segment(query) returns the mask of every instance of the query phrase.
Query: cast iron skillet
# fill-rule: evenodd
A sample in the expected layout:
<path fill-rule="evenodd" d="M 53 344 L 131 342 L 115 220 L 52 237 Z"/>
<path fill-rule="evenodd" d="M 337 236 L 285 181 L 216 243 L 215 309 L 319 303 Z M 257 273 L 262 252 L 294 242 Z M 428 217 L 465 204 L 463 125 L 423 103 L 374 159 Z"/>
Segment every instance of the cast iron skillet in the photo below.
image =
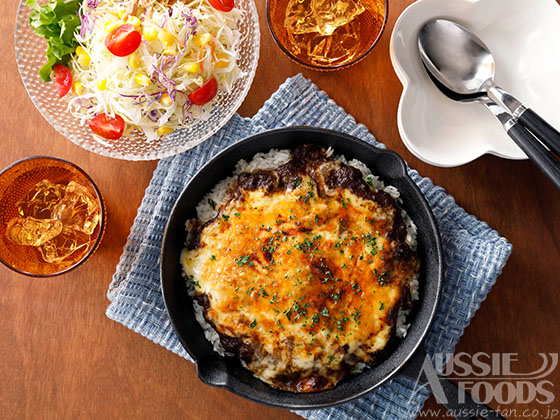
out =
<path fill-rule="evenodd" d="M 275 407 L 299 410 L 321 408 L 343 403 L 364 395 L 395 375 L 406 376 L 427 383 L 425 376 L 420 374 L 425 357 L 422 342 L 431 325 L 440 295 L 443 273 L 442 248 L 435 220 L 424 196 L 407 174 L 405 163 L 396 153 L 374 147 L 363 141 L 348 135 L 329 130 L 306 127 L 294 127 L 265 132 L 240 141 L 220 153 L 207 163 L 190 181 L 181 194 L 172 211 L 165 230 L 161 255 L 161 284 L 164 301 L 172 324 L 181 343 L 196 363 L 199 378 L 206 384 L 224 388 L 247 399 Z M 272 148 L 289 149 L 305 143 L 313 143 L 333 148 L 336 154 L 342 154 L 349 159 L 356 158 L 363 162 L 387 184 L 393 185 L 399 189 L 403 201 L 402 205 L 418 227 L 418 251 L 422 262 L 420 277 L 420 300 L 415 302 L 414 310 L 409 317 L 410 327 L 405 339 L 394 341 L 386 358 L 372 368 L 346 379 L 332 389 L 314 393 L 294 393 L 274 389 L 255 377 L 235 358 L 219 356 L 205 338 L 201 327 L 195 319 L 192 303 L 181 273 L 180 254 L 186 239 L 185 220 L 196 217 L 195 206 L 221 180 L 231 175 L 237 162 L 241 159 L 250 160 L 256 153 L 268 151 Z M 469 398 L 466 405 L 458 405 L 456 385 L 442 379 L 441 385 L 448 395 L 448 409 L 481 408 L 480 404 Z"/>

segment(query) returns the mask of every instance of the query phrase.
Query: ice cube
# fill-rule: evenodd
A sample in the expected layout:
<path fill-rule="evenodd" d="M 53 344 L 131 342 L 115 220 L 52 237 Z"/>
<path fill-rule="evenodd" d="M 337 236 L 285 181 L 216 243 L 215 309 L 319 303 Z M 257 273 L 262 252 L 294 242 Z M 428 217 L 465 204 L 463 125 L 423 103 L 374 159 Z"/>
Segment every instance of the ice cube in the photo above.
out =
<path fill-rule="evenodd" d="M 55 184 L 48 180 L 44 179 L 35 185 L 33 189 L 17 202 L 16 205 L 19 215 L 23 217 L 32 217 L 36 219 L 51 219 L 54 206 L 61 200 L 65 192 L 65 186 L 60 184 Z"/>
<path fill-rule="evenodd" d="M 311 7 L 311 0 L 289 0 L 286 10 L 286 14 L 284 24 L 288 34 L 294 34 L 313 33 L 319 31 L 319 25 Z"/>
<path fill-rule="evenodd" d="M 349 23 L 357 16 L 365 11 L 365 9 L 359 1 L 349 0 L 311 0 L 311 9 L 315 15 L 319 26 L 319 33 L 322 35 L 331 35 L 336 29 Z"/>
<path fill-rule="evenodd" d="M 17 217 L 10 220 L 7 226 L 6 235 L 8 239 L 20 245 L 33 246 L 39 246 L 51 240 L 60 234 L 63 229 L 62 223 L 58 220 L 44 219 L 37 219 L 30 217 Z"/>
<path fill-rule="evenodd" d="M 85 233 L 91 236 L 99 222 L 100 216 L 100 207 L 98 202 L 88 188 L 79 183 L 71 180 L 66 187 L 66 192 L 63 198 L 53 209 L 53 218 L 61 221 L 65 228 L 71 228 Z"/>
<path fill-rule="evenodd" d="M 310 35 L 294 35 L 294 39 L 305 48 L 304 53 L 312 63 L 324 65 L 341 63 L 350 60 L 356 55 L 359 50 L 359 40 L 356 34 L 359 33 L 360 23 L 358 19 L 347 25 L 336 29 L 331 36 L 322 35 L 318 33 Z"/>
<path fill-rule="evenodd" d="M 80 231 L 65 227 L 59 235 L 44 243 L 38 248 L 44 260 L 49 263 L 59 263 L 73 255 L 72 262 L 81 259 L 90 248 L 91 240 L 90 235 Z"/>

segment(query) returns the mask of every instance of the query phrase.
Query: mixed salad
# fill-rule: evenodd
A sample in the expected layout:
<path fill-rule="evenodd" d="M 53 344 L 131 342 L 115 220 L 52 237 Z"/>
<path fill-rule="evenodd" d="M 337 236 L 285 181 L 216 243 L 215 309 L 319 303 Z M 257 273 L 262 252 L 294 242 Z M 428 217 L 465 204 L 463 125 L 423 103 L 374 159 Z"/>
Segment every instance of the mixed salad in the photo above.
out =
<path fill-rule="evenodd" d="M 44 81 L 50 81 L 52 75 L 58 87 L 59 96 L 71 95 L 69 110 L 83 124 L 87 123 L 95 134 L 106 139 L 117 139 L 135 129 L 141 130 L 148 140 L 154 140 L 179 128 L 192 125 L 210 115 L 213 100 L 219 90 L 229 90 L 241 73 L 237 65 L 237 50 L 242 37 L 236 26 L 242 17 L 242 11 L 234 7 L 233 0 L 93 0 L 51 0 L 41 7 L 36 0 L 27 0 L 27 4 L 34 9 L 30 18 L 30 24 L 36 32 L 47 39 L 47 61 L 38 73 Z"/>

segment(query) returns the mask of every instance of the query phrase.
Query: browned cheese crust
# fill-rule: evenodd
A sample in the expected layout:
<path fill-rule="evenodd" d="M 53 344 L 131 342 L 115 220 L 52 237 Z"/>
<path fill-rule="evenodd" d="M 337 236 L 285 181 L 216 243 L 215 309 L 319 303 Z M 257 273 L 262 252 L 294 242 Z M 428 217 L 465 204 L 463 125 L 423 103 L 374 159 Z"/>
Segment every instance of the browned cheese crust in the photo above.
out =
<path fill-rule="evenodd" d="M 195 286 L 197 300 L 203 306 L 205 319 L 216 329 L 225 350 L 239 357 L 256 376 L 276 388 L 297 392 L 312 392 L 331 388 L 353 371 L 375 362 L 393 335 L 398 310 L 411 307 L 409 282 L 417 276 L 420 264 L 418 257 L 406 241 L 407 228 L 394 199 L 385 191 L 376 191 L 366 182 L 358 169 L 328 157 L 324 148 L 313 145 L 305 145 L 292 150 L 292 160 L 276 169 L 242 173 L 229 191 L 228 200 L 217 209 L 217 217 L 205 223 L 195 222 L 182 261 L 187 275 Z"/>

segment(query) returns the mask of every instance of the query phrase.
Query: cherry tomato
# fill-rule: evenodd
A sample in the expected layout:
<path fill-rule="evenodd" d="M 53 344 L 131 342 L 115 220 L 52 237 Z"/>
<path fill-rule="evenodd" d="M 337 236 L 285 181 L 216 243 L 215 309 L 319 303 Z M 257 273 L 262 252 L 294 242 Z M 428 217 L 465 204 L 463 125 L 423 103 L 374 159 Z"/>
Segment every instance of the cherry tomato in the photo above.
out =
<path fill-rule="evenodd" d="M 133 53 L 140 46 L 141 40 L 141 35 L 132 24 L 124 24 L 117 27 L 108 34 L 105 40 L 105 45 L 107 48 L 113 55 L 121 57 L 127 56 Z"/>
<path fill-rule="evenodd" d="M 72 86 L 72 79 L 73 81 L 72 75 L 69 69 L 65 65 L 54 65 L 53 69 L 54 75 L 54 79 L 58 87 L 59 97 L 63 97 L 68 93 Z"/>
<path fill-rule="evenodd" d="M 232 10 L 234 6 L 234 0 L 209 0 L 211 6 L 218 10 L 225 12 L 228 12 Z"/>
<path fill-rule="evenodd" d="M 104 113 L 100 113 L 91 120 L 89 124 L 90 129 L 96 134 L 106 139 L 114 140 L 119 139 L 122 135 L 124 130 L 125 124 L 124 120 L 118 115 L 116 113 L 114 118 L 113 118 Z"/>
<path fill-rule="evenodd" d="M 217 82 L 215 78 L 211 78 L 211 79 L 195 90 L 189 94 L 189 99 L 193 104 L 198 105 L 203 105 L 211 101 L 216 95 L 218 90 L 218 86 Z"/>

